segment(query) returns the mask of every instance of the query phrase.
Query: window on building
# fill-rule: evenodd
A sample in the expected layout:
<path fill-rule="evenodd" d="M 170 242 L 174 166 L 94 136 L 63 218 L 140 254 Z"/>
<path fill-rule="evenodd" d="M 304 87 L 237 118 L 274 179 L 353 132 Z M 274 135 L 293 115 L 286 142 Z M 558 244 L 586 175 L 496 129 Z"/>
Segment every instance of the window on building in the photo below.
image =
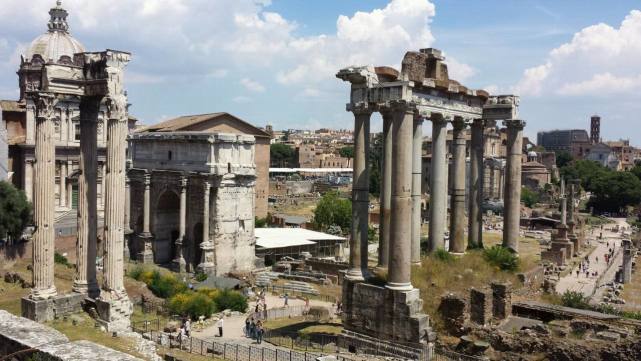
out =
<path fill-rule="evenodd" d="M 80 141 L 81 136 L 80 125 L 78 122 L 75 122 L 74 125 L 74 138 L 76 141 Z"/>
<path fill-rule="evenodd" d="M 168 151 L 168 160 L 172 160 L 172 151 Z"/>

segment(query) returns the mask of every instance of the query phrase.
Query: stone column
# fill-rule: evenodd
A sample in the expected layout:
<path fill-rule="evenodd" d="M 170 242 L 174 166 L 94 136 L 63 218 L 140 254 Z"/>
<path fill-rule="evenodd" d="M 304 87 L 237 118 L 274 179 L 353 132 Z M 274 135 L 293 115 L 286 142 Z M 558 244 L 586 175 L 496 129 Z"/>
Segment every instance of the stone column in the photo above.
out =
<path fill-rule="evenodd" d="M 561 213 L 561 224 L 565 225 L 567 221 L 566 213 L 567 209 L 567 198 L 565 192 L 565 179 L 561 177 L 560 189 L 560 193 Z"/>
<path fill-rule="evenodd" d="M 430 179 L 430 206 L 429 239 L 429 248 L 431 252 L 444 247 L 444 235 L 447 212 L 447 161 L 446 138 L 447 134 L 446 121 L 441 114 L 433 114 L 431 118 L 432 124 L 432 153 Z"/>
<path fill-rule="evenodd" d="M 66 195 L 68 207 L 71 209 L 73 208 L 73 182 L 69 179 L 67 179 L 66 190 Z M 72 161 L 67 161 L 67 171 L 68 169 L 67 177 L 70 177 L 73 172 L 73 165 Z"/>
<path fill-rule="evenodd" d="M 101 196 L 99 206 L 104 212 L 106 200 L 106 176 L 107 170 L 106 166 L 107 166 L 105 162 L 102 162 L 101 167 Z"/>
<path fill-rule="evenodd" d="M 518 254 L 519 242 L 519 235 L 520 213 L 522 153 L 522 135 L 525 124 L 524 120 L 511 119 L 503 121 L 507 129 L 507 156 L 505 173 L 504 178 L 504 213 L 503 246 L 510 249 Z"/>
<path fill-rule="evenodd" d="M 411 274 L 411 245 L 412 201 L 411 197 L 412 183 L 412 171 L 413 159 L 412 155 L 413 145 L 413 134 L 414 110 L 407 104 L 401 103 L 395 105 L 394 112 L 393 137 L 394 136 L 392 162 L 393 170 L 391 208 L 390 259 L 388 270 L 388 281 L 386 287 L 390 289 L 405 291 L 413 289 L 410 278 Z"/>
<path fill-rule="evenodd" d="M 124 216 L 125 162 L 127 127 L 126 100 L 125 95 L 115 95 L 107 98 L 105 103 L 108 109 L 107 138 L 107 156 L 106 160 L 107 168 L 105 183 L 106 192 L 104 217 L 105 231 L 104 277 L 101 298 L 111 299 L 115 298 L 120 299 L 128 298 L 126 292 L 123 281 L 124 275 L 123 258 L 124 236 L 123 222 Z"/>
<path fill-rule="evenodd" d="M 24 175 L 23 186 L 27 200 L 33 202 L 34 180 L 34 160 L 29 159 L 25 161 Z"/>
<path fill-rule="evenodd" d="M 143 210 L 143 229 L 142 233 L 138 235 L 140 251 L 138 256 L 138 260 L 144 263 L 152 264 L 154 260 L 152 245 L 153 236 L 150 232 L 150 209 L 151 197 L 150 193 L 151 181 L 151 174 L 147 173 L 144 176 Z"/>
<path fill-rule="evenodd" d="M 483 248 L 482 233 L 483 223 L 483 212 L 482 212 L 484 181 L 484 143 L 483 139 L 484 123 L 483 119 L 474 119 L 471 126 L 470 167 L 469 184 L 468 233 L 468 248 Z"/>
<path fill-rule="evenodd" d="M 59 204 L 61 208 L 65 208 L 67 207 L 66 196 L 66 188 L 67 166 L 67 162 L 62 160 L 60 170 L 60 175 L 59 180 L 60 178 L 59 193 Z"/>
<path fill-rule="evenodd" d="M 215 264 L 214 245 L 210 235 L 210 195 L 211 185 L 209 181 L 205 181 L 203 185 L 204 190 L 203 199 L 203 241 L 200 246 L 202 253 L 201 259 L 198 268 L 199 271 L 206 274 L 215 274 Z"/>
<path fill-rule="evenodd" d="M 422 157 L 422 129 L 423 119 L 416 116 L 413 122 L 412 177 L 412 189 L 411 193 L 412 207 L 411 240 L 411 262 L 414 264 L 421 264 L 421 251 L 420 247 L 421 241 L 421 195 Z"/>
<path fill-rule="evenodd" d="M 622 262 L 622 283 L 626 284 L 631 282 L 633 257 L 635 251 L 632 248 L 631 240 L 625 239 L 622 242 L 623 253 Z"/>
<path fill-rule="evenodd" d="M 186 272 L 186 262 L 184 258 L 183 252 L 186 230 L 186 218 L 187 196 L 187 178 L 184 176 L 182 176 L 180 182 L 181 186 L 180 199 L 179 224 L 179 234 L 178 238 L 175 242 L 176 256 L 174 260 L 172 261 L 174 270 L 181 273 Z"/>
<path fill-rule="evenodd" d="M 130 259 L 130 237 L 133 232 L 130 226 L 130 210 L 131 206 L 130 183 L 130 179 L 128 174 L 128 170 L 126 167 L 125 174 L 125 194 L 124 217 L 123 221 L 124 237 L 124 252 L 123 256 L 128 260 Z"/>
<path fill-rule="evenodd" d="M 369 136 L 370 118 L 372 111 L 366 104 L 352 109 L 355 117 L 354 136 L 354 151 L 352 197 L 352 223 L 350 245 L 350 268 L 347 272 L 346 277 L 351 280 L 358 281 L 363 280 L 366 275 L 368 258 L 368 224 L 369 202 L 369 175 L 368 168 Z"/>
<path fill-rule="evenodd" d="M 383 149 L 381 179 L 380 206 L 378 264 L 379 267 L 387 267 L 389 262 L 390 232 L 391 204 L 392 170 L 392 131 L 393 115 L 389 109 L 381 112 L 383 119 Z"/>
<path fill-rule="evenodd" d="M 30 297 L 35 300 L 41 300 L 56 296 L 57 292 L 54 282 L 54 251 L 55 245 L 54 240 L 55 234 L 54 229 L 55 207 L 55 149 L 53 115 L 56 98 L 50 93 L 41 92 L 34 94 L 37 109 L 36 126 L 35 132 L 36 136 L 35 145 L 35 170 L 36 174 L 34 188 L 34 214 L 35 232 L 33 238 L 33 256 L 32 260 L 33 274 L 33 286 Z"/>
<path fill-rule="evenodd" d="M 86 294 L 93 299 L 101 293 L 97 285 L 96 270 L 97 240 L 97 124 L 101 101 L 101 97 L 82 97 L 80 104 L 80 172 L 78 180 L 78 236 L 76 246 L 76 254 L 77 264 L 73 287 L 74 292 Z"/>
<path fill-rule="evenodd" d="M 568 210 L 568 218 L 567 216 L 568 230 L 570 235 L 575 235 L 574 229 L 575 223 L 574 219 L 575 197 L 575 181 L 571 179 L 569 183 L 568 206 L 567 204 Z"/>
<path fill-rule="evenodd" d="M 453 123 L 453 139 L 451 144 L 452 164 L 453 170 L 451 173 L 453 178 L 451 183 L 450 228 L 450 237 L 449 252 L 456 254 L 461 254 L 465 253 L 466 248 L 466 241 L 464 232 L 466 223 L 465 216 L 465 188 L 466 154 L 466 144 L 465 133 L 466 123 L 461 117 L 455 117 Z"/>

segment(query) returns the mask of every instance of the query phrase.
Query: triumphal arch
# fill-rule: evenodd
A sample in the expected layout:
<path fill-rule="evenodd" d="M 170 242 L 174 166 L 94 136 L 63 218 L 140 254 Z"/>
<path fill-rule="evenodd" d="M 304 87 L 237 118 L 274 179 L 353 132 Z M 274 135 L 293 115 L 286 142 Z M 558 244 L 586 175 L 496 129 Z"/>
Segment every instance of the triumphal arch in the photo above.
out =
<path fill-rule="evenodd" d="M 128 105 L 124 84 L 124 69 L 132 57 L 129 53 L 115 50 L 106 51 L 77 53 L 67 62 L 45 62 L 37 66 L 38 73 L 26 87 L 29 100 L 35 105 L 36 115 L 35 146 L 34 222 L 36 227 L 33 239 L 33 287 L 30 295 L 22 299 L 22 315 L 38 321 L 48 320 L 71 309 L 78 308 L 82 302 L 92 302 L 107 330 L 127 329 L 132 308 L 124 287 L 125 170 Z M 80 113 L 80 176 L 79 180 L 77 261 L 72 294 L 59 295 L 54 282 L 55 151 L 54 134 L 54 120 L 58 103 L 64 102 L 78 108 Z M 103 117 L 107 119 L 106 194 L 104 218 L 104 232 L 105 240 L 102 283 L 98 285 L 96 274 L 97 236 L 97 123 Z M 66 11 L 62 9 L 52 15 L 58 27 L 66 24 Z"/>
<path fill-rule="evenodd" d="M 504 188 L 505 200 L 503 245 L 518 253 L 520 189 L 523 121 L 517 119 L 518 97 L 512 95 L 492 96 L 487 91 L 470 89 L 450 78 L 441 50 L 430 48 L 405 53 L 400 71 L 390 67 L 350 67 L 340 70 L 335 76 L 351 84 L 350 101 L 346 107 L 355 117 L 354 137 L 353 222 L 350 243 L 350 266 L 343 284 L 343 322 L 347 342 L 358 348 L 382 347 L 379 341 L 388 342 L 391 355 L 399 355 L 403 348 L 430 344 L 434 339 L 428 316 L 422 313 L 422 299 L 410 282 L 411 265 L 420 263 L 420 241 L 422 124 L 426 119 L 432 122 L 432 154 L 430 180 L 429 250 L 444 248 L 453 254 L 462 254 L 470 247 L 481 245 L 482 230 L 483 134 L 484 128 L 502 121 L 507 129 L 507 161 Z M 369 188 L 368 165 L 370 116 L 378 111 L 383 117 L 383 163 L 381 193 L 381 236 L 379 265 L 388 270 L 385 287 L 369 283 L 367 232 L 368 228 Z M 452 127 L 451 162 L 449 242 L 445 242 L 448 190 L 447 177 L 448 169 L 446 142 L 448 122 Z M 470 171 L 468 177 L 471 193 L 466 211 L 466 148 L 465 133 L 467 126 L 471 127 Z"/>

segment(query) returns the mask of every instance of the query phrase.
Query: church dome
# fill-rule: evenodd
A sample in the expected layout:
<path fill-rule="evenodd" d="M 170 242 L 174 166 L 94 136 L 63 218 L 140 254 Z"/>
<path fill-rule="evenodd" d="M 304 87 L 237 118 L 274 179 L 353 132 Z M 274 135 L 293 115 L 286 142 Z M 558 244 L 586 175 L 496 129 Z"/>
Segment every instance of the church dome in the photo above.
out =
<path fill-rule="evenodd" d="M 67 64 L 71 64 L 75 53 L 80 53 L 85 51 L 84 46 L 69 33 L 69 27 L 67 21 L 68 12 L 63 8 L 60 0 L 58 0 L 55 7 L 49 10 L 50 18 L 48 25 L 48 32 L 38 37 L 32 42 L 24 56 L 24 62 L 39 63 L 53 62 Z"/>

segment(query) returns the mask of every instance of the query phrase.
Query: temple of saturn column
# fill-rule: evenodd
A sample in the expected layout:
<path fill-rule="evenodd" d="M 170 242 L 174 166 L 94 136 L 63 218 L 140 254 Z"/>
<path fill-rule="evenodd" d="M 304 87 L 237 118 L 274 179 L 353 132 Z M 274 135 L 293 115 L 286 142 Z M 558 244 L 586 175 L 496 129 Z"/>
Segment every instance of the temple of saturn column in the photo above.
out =
<path fill-rule="evenodd" d="M 507 128 L 509 152 L 504 194 L 511 194 L 505 206 L 506 223 L 503 245 L 518 252 L 520 181 L 520 159 L 524 121 L 517 120 L 518 96 L 491 96 L 483 90 L 472 90 L 449 78 L 444 58 L 439 50 L 431 48 L 405 54 L 401 71 L 388 67 L 350 67 L 340 70 L 336 76 L 351 84 L 350 101 L 346 108 L 355 116 L 354 141 L 353 225 L 350 243 L 350 267 L 343 285 L 343 323 L 346 335 L 362 340 L 371 337 L 377 340 L 419 344 L 433 341 L 428 315 L 421 314 L 422 304 L 418 290 L 411 285 L 411 263 L 420 263 L 420 196 L 422 121 L 432 121 L 432 157 L 430 182 L 430 249 L 445 248 L 447 193 L 446 130 L 449 122 L 454 127 L 452 187 L 449 252 L 464 253 L 469 244 L 481 245 L 481 200 L 483 177 L 483 132 L 486 125 L 502 120 Z M 381 113 L 383 120 L 383 165 L 381 187 L 381 222 L 378 266 L 388 268 L 387 283 L 384 288 L 367 282 L 368 173 L 367 162 L 370 119 L 373 112 Z M 465 141 L 462 132 L 471 124 L 473 142 L 472 157 L 474 161 L 469 181 L 477 190 L 470 198 L 468 212 L 472 215 L 466 223 L 465 194 Z M 467 227 L 469 240 L 464 236 Z"/>
<path fill-rule="evenodd" d="M 127 100 L 123 86 L 124 68 L 130 60 L 130 53 L 108 50 L 103 52 L 88 52 L 75 54 L 73 59 L 66 64 L 48 63 L 42 67 L 42 81 L 30 87 L 28 96 L 36 105 L 37 120 L 36 124 L 34 210 L 35 233 L 33 239 L 33 288 L 30 295 L 22 299 L 22 310 L 23 316 L 39 321 L 49 320 L 72 309 L 79 309 L 82 302 L 90 302 L 97 310 L 101 321 L 109 331 L 127 328 L 132 308 L 123 284 L 123 263 L 125 216 L 125 152 L 128 129 Z M 77 265 L 71 294 L 58 295 L 54 282 L 54 165 L 55 153 L 53 131 L 54 108 L 58 102 L 75 103 L 80 110 L 80 158 L 77 257 Z M 98 285 L 96 275 L 97 229 L 97 124 L 101 119 L 107 119 L 107 145 L 105 195 L 105 247 L 102 285 Z"/>

